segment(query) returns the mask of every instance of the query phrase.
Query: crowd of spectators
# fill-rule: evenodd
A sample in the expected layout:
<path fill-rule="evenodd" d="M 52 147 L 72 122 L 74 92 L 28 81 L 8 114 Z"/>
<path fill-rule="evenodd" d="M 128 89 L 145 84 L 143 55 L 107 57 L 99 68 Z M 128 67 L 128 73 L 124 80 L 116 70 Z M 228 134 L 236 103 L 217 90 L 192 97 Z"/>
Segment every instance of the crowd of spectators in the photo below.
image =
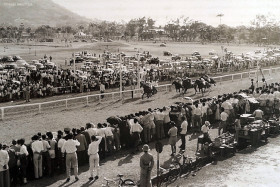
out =
<path fill-rule="evenodd" d="M 29 180 L 41 178 L 44 176 L 52 176 L 57 173 L 63 173 L 71 167 L 65 165 L 65 143 L 69 138 L 77 141 L 77 159 L 78 157 L 77 167 L 83 165 L 88 164 L 88 156 L 87 151 L 93 135 L 102 138 L 99 147 L 99 154 L 101 160 L 116 153 L 121 150 L 128 149 L 133 154 L 138 151 L 139 144 L 147 144 L 151 142 L 169 137 L 172 133 L 169 129 L 176 128 L 181 129 L 181 126 L 185 131 L 173 131 L 181 134 L 181 137 L 188 132 L 199 134 L 202 128 L 204 135 L 209 124 L 219 124 L 218 133 L 224 133 L 231 130 L 236 130 L 233 125 L 236 119 L 240 114 L 251 113 L 256 109 L 245 96 L 249 96 L 258 100 L 265 114 L 269 116 L 274 115 L 279 116 L 280 101 L 280 85 L 277 83 L 269 85 L 265 84 L 261 87 L 255 89 L 251 87 L 250 89 L 230 94 L 226 94 L 211 98 L 203 98 L 194 102 L 180 103 L 167 107 L 152 109 L 150 108 L 146 111 L 142 111 L 122 117 L 114 116 L 108 118 L 106 123 L 88 123 L 83 127 L 70 129 L 65 127 L 64 132 L 60 131 L 54 132 L 38 133 L 31 138 L 31 143 L 26 143 L 24 139 L 13 140 L 11 145 L 7 145 L 1 144 L 0 165 L 0 169 L 1 177 L 8 178 L 14 184 L 18 183 L 25 184 Z M 185 145 L 181 145 L 181 149 L 185 150 Z M 4 173 L 9 170 L 10 175 Z M 171 153 L 174 154 L 174 149 Z"/>
<path fill-rule="evenodd" d="M 13 101 L 21 99 L 25 99 L 29 102 L 29 98 L 38 98 L 62 94 L 87 92 L 99 90 L 102 82 L 106 89 L 119 87 L 120 81 L 120 73 L 116 70 L 111 73 L 105 73 L 93 68 L 87 70 L 76 72 L 70 69 L 65 69 L 54 67 L 53 68 L 32 70 L 21 69 L 10 69 L 6 72 L 0 73 L 0 102 L 4 102 Z M 211 67 L 214 69 L 229 69 L 236 71 L 256 67 L 258 62 L 261 67 L 276 65 L 278 61 L 276 57 L 261 58 L 261 60 L 251 59 L 243 55 L 242 57 L 238 58 L 231 53 L 226 53 L 226 55 L 215 60 Z M 152 69 L 145 69 L 145 73 L 141 75 L 141 81 L 171 81 L 179 76 L 183 77 L 185 76 L 189 77 L 196 76 L 195 70 L 201 69 L 198 67 L 191 68 L 191 64 L 188 71 L 182 71 L 182 69 L 175 67 L 172 69 L 166 70 L 155 67 Z M 134 71 L 127 71 L 122 74 L 123 81 L 123 86 L 137 85 L 137 77 Z M 204 71 L 201 73 L 209 73 L 209 69 L 208 66 L 204 66 Z"/>
<path fill-rule="evenodd" d="M 105 74 L 99 71 L 94 70 L 87 72 L 74 73 L 74 70 L 66 69 L 50 69 L 48 70 L 30 70 L 22 71 L 10 70 L 6 73 L 0 74 L 0 102 L 4 102 L 13 101 L 21 99 L 32 98 L 41 98 L 49 96 L 64 94 L 69 93 L 78 93 L 94 91 L 99 90 L 102 82 L 106 89 L 111 88 L 115 88 L 119 87 L 120 83 L 120 74 L 116 71 L 110 74 Z M 143 79 L 149 81 L 157 81 L 170 80 L 170 75 L 162 72 L 158 72 L 148 71 L 148 72 Z M 126 86 L 137 85 L 137 76 L 132 72 L 126 72 L 122 74 L 122 82 L 124 87 Z"/>

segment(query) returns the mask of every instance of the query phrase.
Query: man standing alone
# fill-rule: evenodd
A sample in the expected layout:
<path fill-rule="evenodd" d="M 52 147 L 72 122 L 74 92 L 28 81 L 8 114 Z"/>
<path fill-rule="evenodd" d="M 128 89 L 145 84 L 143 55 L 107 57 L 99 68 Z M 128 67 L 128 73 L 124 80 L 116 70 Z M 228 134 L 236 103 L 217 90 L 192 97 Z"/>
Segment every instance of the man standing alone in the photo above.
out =
<path fill-rule="evenodd" d="M 187 119 L 186 121 L 185 117 L 182 117 L 182 121 L 183 121 L 181 125 L 181 130 L 180 134 L 182 143 L 180 147 L 181 150 L 184 151 L 185 151 L 186 143 L 186 137 L 188 125 Z"/>
<path fill-rule="evenodd" d="M 151 172 L 154 165 L 154 160 L 153 156 L 149 153 L 148 154 L 149 150 L 150 150 L 148 145 L 146 143 L 143 147 L 144 154 L 140 157 L 140 169 L 141 167 L 140 176 L 140 187 L 150 187 L 152 186 L 151 179 Z"/>
<path fill-rule="evenodd" d="M 92 142 L 89 146 L 88 151 L 89 158 L 89 162 L 90 168 L 89 167 L 90 176 L 89 180 L 93 180 L 93 173 L 94 169 L 96 170 L 96 174 L 95 179 L 96 180 L 98 179 L 99 167 L 99 153 L 98 155 L 99 149 L 99 145 L 102 139 L 102 137 L 100 136 L 94 136 L 94 134 L 91 138 Z"/>
<path fill-rule="evenodd" d="M 68 135 L 68 139 L 64 144 L 62 148 L 62 153 L 66 152 L 66 170 L 67 178 L 66 182 L 68 182 L 70 181 L 71 167 L 71 165 L 74 169 L 74 173 L 76 181 L 79 180 L 78 175 L 78 164 L 76 150 L 77 152 L 77 146 L 81 145 L 80 144 L 77 140 L 73 140 L 73 134 L 71 133 L 69 134 Z"/>

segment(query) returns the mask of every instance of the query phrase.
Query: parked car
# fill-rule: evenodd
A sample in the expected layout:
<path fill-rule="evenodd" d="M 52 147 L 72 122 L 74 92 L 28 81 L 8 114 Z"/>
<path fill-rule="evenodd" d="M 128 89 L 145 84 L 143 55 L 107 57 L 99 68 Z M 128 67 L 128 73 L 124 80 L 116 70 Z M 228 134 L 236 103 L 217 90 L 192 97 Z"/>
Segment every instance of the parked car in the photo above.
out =
<path fill-rule="evenodd" d="M 24 60 L 19 56 L 13 56 L 13 60 L 15 61 L 20 60 Z"/>
<path fill-rule="evenodd" d="M 27 67 L 29 64 L 24 60 L 18 60 L 14 63 L 16 63 L 18 67 Z"/>
<path fill-rule="evenodd" d="M 32 70 L 36 71 L 37 69 L 38 68 L 34 65 L 28 65 L 27 68 L 28 70 Z"/>
<path fill-rule="evenodd" d="M 2 57 L 2 62 L 14 62 L 13 58 L 10 56 L 6 56 Z"/>
<path fill-rule="evenodd" d="M 172 56 L 172 53 L 168 51 L 164 51 L 163 54 L 165 56 Z"/>
<path fill-rule="evenodd" d="M 16 64 L 12 63 L 10 64 L 6 64 L 4 67 L 4 69 L 9 70 L 14 70 L 18 69 L 18 66 Z"/>
<path fill-rule="evenodd" d="M 172 55 L 171 60 L 175 61 L 180 60 L 181 60 L 181 57 L 177 54 L 173 56 Z"/>

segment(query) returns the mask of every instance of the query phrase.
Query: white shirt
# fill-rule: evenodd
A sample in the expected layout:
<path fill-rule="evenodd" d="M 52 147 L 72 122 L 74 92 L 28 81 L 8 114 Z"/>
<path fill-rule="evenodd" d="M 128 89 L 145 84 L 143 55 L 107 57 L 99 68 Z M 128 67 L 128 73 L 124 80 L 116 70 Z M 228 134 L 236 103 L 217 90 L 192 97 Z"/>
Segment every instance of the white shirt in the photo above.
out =
<path fill-rule="evenodd" d="M 267 99 L 268 95 L 265 93 L 264 93 L 259 96 L 259 100 L 262 100 L 263 101 Z"/>
<path fill-rule="evenodd" d="M 202 115 L 207 114 L 207 108 L 209 108 L 205 105 L 206 106 L 202 106 L 201 111 Z"/>
<path fill-rule="evenodd" d="M 27 147 L 24 145 L 23 144 L 20 148 L 19 154 L 23 155 L 24 153 L 27 157 L 29 154 L 27 150 Z"/>
<path fill-rule="evenodd" d="M 5 150 L 0 150 L 0 172 L 3 171 L 7 170 L 8 168 L 9 156 L 7 151 Z M 2 168 L 6 165 L 7 169 Z"/>
<path fill-rule="evenodd" d="M 133 124 L 132 123 L 130 130 L 130 134 L 132 134 L 134 132 L 140 132 L 138 133 L 142 132 L 143 129 L 139 123 L 138 122 Z"/>
<path fill-rule="evenodd" d="M 163 121 L 164 120 L 165 114 L 163 112 L 157 111 L 154 115 L 155 120 L 158 121 Z"/>
<path fill-rule="evenodd" d="M 267 97 L 268 100 L 273 101 L 274 101 L 275 96 L 273 96 L 275 95 L 270 93 Z"/>
<path fill-rule="evenodd" d="M 99 140 L 91 142 L 88 149 L 88 155 L 93 155 L 98 153 L 99 151 L 99 145 L 102 139 L 102 137 L 101 136 L 97 136 L 95 137 Z"/>
<path fill-rule="evenodd" d="M 185 120 L 184 120 L 181 125 L 181 129 L 182 129 L 180 133 L 181 134 L 186 134 L 187 132 L 188 122 Z"/>
<path fill-rule="evenodd" d="M 204 124 L 201 129 L 202 133 L 208 133 L 209 131 L 209 127 Z"/>
<path fill-rule="evenodd" d="M 36 153 L 40 153 L 44 150 L 43 143 L 41 141 L 38 140 L 34 141 L 31 145 L 31 146 L 33 153 L 38 152 Z"/>
<path fill-rule="evenodd" d="M 169 112 L 171 111 L 171 108 L 168 107 L 168 109 L 167 107 L 165 111 L 163 111 L 164 115 L 164 123 L 166 123 L 170 122 Z"/>
<path fill-rule="evenodd" d="M 106 137 L 109 136 L 113 136 L 112 129 L 111 127 L 107 127 L 104 129 Z"/>
<path fill-rule="evenodd" d="M 222 103 L 221 108 L 222 106 L 225 110 L 229 110 L 233 108 L 231 103 L 228 101 L 226 101 Z"/>
<path fill-rule="evenodd" d="M 274 94 L 275 98 L 279 99 L 280 97 L 280 92 L 279 91 L 275 91 Z"/>
<path fill-rule="evenodd" d="M 57 144 L 57 147 L 61 149 L 66 141 L 64 138 L 62 138 L 60 139 L 59 140 Z"/>
<path fill-rule="evenodd" d="M 228 114 L 226 112 L 222 112 L 221 115 L 221 119 L 222 121 L 226 121 L 228 117 Z"/>
<path fill-rule="evenodd" d="M 69 153 L 73 153 L 77 151 L 77 147 L 75 147 L 80 145 L 80 142 L 76 140 L 70 139 L 66 141 L 63 146 L 61 152 L 64 153 L 64 152 Z"/>
<path fill-rule="evenodd" d="M 98 129 L 96 128 L 90 128 L 86 130 L 88 132 L 90 137 L 97 134 L 96 130 Z"/>
<path fill-rule="evenodd" d="M 100 86 L 100 91 L 105 91 L 105 86 L 106 85 L 102 84 Z"/>
<path fill-rule="evenodd" d="M 200 116 L 201 114 L 201 110 L 198 106 L 198 108 L 195 108 L 193 114 L 196 115 Z"/>
<path fill-rule="evenodd" d="M 42 151 L 44 152 L 48 151 L 49 148 L 50 150 L 50 146 L 48 142 L 49 141 L 44 140 L 42 140 L 44 150 Z"/>
<path fill-rule="evenodd" d="M 103 128 L 97 128 L 96 130 L 96 134 L 97 136 L 101 136 L 101 137 L 105 138 L 106 134 L 105 136 L 105 129 Z"/>
<path fill-rule="evenodd" d="M 262 118 L 263 114 L 263 111 L 258 109 L 254 111 L 253 116 L 254 116 L 258 118 Z"/>

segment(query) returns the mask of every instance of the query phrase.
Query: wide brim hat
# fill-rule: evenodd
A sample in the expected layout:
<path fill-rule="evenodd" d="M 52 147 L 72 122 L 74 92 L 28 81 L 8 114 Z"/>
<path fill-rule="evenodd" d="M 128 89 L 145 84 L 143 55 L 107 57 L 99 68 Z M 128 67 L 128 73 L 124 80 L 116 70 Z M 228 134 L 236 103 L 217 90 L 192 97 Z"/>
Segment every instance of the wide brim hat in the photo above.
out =
<path fill-rule="evenodd" d="M 145 146 L 144 144 L 142 150 L 145 152 L 150 151 L 149 145 L 145 144 Z"/>

